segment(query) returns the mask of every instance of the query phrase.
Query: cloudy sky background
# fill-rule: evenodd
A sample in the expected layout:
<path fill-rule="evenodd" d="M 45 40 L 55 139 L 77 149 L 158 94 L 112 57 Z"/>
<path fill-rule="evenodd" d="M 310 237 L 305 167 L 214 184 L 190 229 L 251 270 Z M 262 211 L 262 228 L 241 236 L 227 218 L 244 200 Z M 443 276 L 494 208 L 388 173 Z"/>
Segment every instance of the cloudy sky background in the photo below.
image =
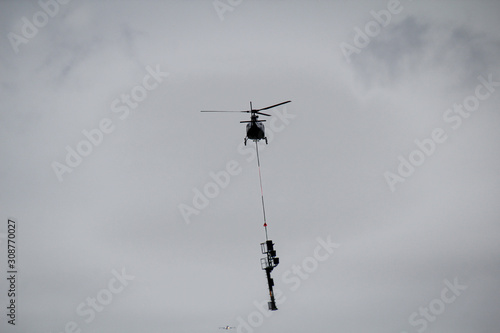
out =
<path fill-rule="evenodd" d="M 222 325 L 238 326 L 239 332 L 418 332 L 422 325 L 410 325 L 409 316 L 439 299 L 446 282 L 457 280 L 468 288 L 426 327 L 425 332 L 496 332 L 500 324 L 499 212 L 500 86 L 456 129 L 443 119 L 444 112 L 473 94 L 481 76 L 500 82 L 499 1 L 401 1 L 401 11 L 358 53 L 346 60 L 340 46 L 354 41 L 356 27 L 363 29 L 373 18 L 369 11 L 387 10 L 387 1 L 243 1 L 220 16 L 211 1 L 73 1 L 60 7 L 39 31 L 15 52 L 7 34 L 22 35 L 23 17 L 30 19 L 42 9 L 37 1 L 0 1 L 0 97 L 0 154 L 1 256 L 2 272 L 6 277 L 6 235 L 8 217 L 17 219 L 18 302 L 16 327 L 8 326 L 5 311 L 0 322 L 2 332 L 64 332 L 66 323 L 74 322 L 82 332 L 217 332 Z M 264 241 L 257 166 L 250 150 L 242 150 L 245 114 L 199 114 L 200 109 L 245 110 L 251 100 L 257 108 L 289 100 L 293 102 L 271 112 L 291 115 L 287 123 L 277 116 L 274 124 L 281 129 L 267 146 L 260 142 L 264 190 L 270 238 L 275 242 L 281 263 L 272 273 L 282 296 L 278 311 L 259 316 L 254 302 L 268 301 L 266 275 L 260 268 L 260 243 Z M 392 191 L 383 174 L 397 171 L 400 155 L 407 158 L 417 147 L 414 141 L 429 138 L 434 128 L 441 128 L 447 137 L 414 173 Z M 212 181 L 209 173 L 224 170 L 229 161 L 236 161 L 242 170 L 198 215 L 191 215 L 187 224 L 180 211 L 180 205 L 193 205 L 194 192 Z M 66 150 L 85 139 L 81 131 L 94 129 L 107 117 L 114 127 L 72 173 L 65 173 L 59 181 L 51 165 L 65 162 Z M 124 120 L 112 110 L 111 103 L 142 83 L 148 67 L 170 73 Z M 95 298 L 113 280 L 113 270 L 135 277 L 89 322 L 75 311 L 88 297 Z M 303 279 L 293 274 L 291 269 L 312 261 L 320 237 L 341 245 Z M 1 278 L 2 309 L 7 305 L 7 282 Z M 264 318 L 262 323 L 244 328 L 240 322 Z"/>

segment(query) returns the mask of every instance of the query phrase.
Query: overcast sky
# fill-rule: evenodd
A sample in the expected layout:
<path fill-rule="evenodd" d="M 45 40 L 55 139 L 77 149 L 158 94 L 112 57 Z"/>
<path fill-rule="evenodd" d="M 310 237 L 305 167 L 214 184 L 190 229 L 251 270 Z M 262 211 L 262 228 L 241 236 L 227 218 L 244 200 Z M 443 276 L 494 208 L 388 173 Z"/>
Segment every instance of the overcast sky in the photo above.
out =
<path fill-rule="evenodd" d="M 500 1 L 442 1 L 265 1 L 261 0 L 125 1 L 0 1 L 0 189 L 1 332 L 220 332 L 219 326 L 235 326 L 238 332 L 494 333 L 500 326 L 500 235 L 498 199 L 500 195 L 500 107 Z M 265 273 L 260 267 L 260 243 L 265 241 L 255 145 L 243 146 L 245 114 L 200 113 L 199 110 L 243 110 L 271 105 L 290 99 L 292 103 L 270 110 L 266 125 L 269 146 L 259 142 L 269 236 L 274 242 L 281 264 L 273 271 L 279 311 L 266 311 L 268 295 Z M 8 324 L 7 219 L 16 220 L 16 326 Z"/>

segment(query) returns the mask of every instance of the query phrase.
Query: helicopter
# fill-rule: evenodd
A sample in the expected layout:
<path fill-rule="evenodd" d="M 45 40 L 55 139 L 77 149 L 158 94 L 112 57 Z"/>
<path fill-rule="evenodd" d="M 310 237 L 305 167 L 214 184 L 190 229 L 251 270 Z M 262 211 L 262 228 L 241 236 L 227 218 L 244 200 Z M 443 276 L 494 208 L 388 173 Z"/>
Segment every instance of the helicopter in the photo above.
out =
<path fill-rule="evenodd" d="M 228 330 L 236 328 L 237 327 L 224 326 L 226 327 L 219 327 L 219 329 L 221 329 Z"/>
<path fill-rule="evenodd" d="M 248 139 L 252 140 L 256 142 L 262 139 L 268 144 L 267 138 L 265 135 L 265 126 L 261 123 L 267 121 L 258 119 L 259 115 L 270 116 L 272 115 L 265 113 L 261 112 L 261 111 L 270 109 L 290 102 L 292 101 L 287 101 L 263 108 L 257 109 L 253 109 L 252 103 L 250 100 L 250 110 L 238 111 L 206 111 L 204 110 L 200 112 L 231 112 L 250 113 L 251 115 L 249 121 L 240 121 L 240 123 L 247 123 L 246 128 L 246 136 L 244 139 L 244 144 L 246 145 Z"/>

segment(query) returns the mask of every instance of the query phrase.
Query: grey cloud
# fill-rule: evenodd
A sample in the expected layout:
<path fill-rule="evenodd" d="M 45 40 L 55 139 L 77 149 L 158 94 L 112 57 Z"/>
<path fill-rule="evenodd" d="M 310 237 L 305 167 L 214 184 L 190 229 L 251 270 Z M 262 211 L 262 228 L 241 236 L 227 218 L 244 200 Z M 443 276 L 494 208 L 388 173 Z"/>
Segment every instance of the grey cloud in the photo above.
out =
<path fill-rule="evenodd" d="M 477 81 L 477 76 L 496 71 L 497 55 L 500 51 L 500 40 L 491 32 L 476 32 L 473 28 L 461 23 L 452 25 L 427 20 L 422 17 L 409 15 L 399 22 L 392 23 L 382 29 L 380 35 L 371 38 L 369 44 L 357 55 L 353 55 L 352 64 L 358 79 L 368 86 L 381 85 L 395 86 L 409 76 L 418 76 L 423 72 L 439 70 L 456 79 L 452 84 L 453 89 L 459 89 L 470 88 L 470 85 Z"/>

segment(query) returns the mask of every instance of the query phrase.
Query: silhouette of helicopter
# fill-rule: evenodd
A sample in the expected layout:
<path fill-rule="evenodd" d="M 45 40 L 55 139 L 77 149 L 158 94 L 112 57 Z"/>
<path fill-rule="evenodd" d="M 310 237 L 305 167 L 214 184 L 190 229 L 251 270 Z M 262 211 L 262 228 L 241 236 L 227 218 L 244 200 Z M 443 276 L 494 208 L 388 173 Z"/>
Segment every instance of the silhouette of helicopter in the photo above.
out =
<path fill-rule="evenodd" d="M 235 327 L 226 326 L 224 327 L 219 327 L 219 329 L 230 330 L 230 329 L 234 329 Z"/>
<path fill-rule="evenodd" d="M 203 112 L 231 112 L 250 113 L 251 117 L 250 121 L 240 121 L 240 123 L 247 123 L 246 128 L 246 133 L 247 135 L 244 139 L 244 144 L 246 145 L 248 139 L 252 140 L 256 142 L 264 138 L 266 144 L 268 143 L 267 138 L 265 135 L 265 126 L 261 123 L 267 120 L 258 120 L 258 115 L 271 116 L 270 114 L 264 113 L 259 111 L 267 110 L 290 102 L 292 101 L 286 101 L 274 105 L 263 108 L 257 109 L 253 109 L 252 102 L 250 102 L 250 110 L 240 111 L 200 111 Z"/>

